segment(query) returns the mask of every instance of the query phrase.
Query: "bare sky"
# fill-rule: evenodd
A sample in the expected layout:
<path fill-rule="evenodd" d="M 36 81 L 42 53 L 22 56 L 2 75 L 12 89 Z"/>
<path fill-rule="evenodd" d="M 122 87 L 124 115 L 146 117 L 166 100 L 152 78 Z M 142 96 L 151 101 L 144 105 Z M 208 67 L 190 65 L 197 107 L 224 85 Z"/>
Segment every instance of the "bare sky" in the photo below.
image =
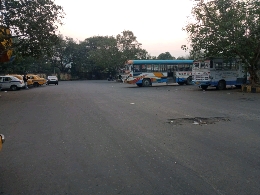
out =
<path fill-rule="evenodd" d="M 142 48 L 147 50 L 150 55 L 157 56 L 161 53 L 170 52 L 172 56 L 177 57 L 182 56 L 186 56 L 188 53 L 181 50 L 181 45 L 188 44 L 188 35 L 181 29 L 186 26 L 191 10 L 193 4 L 191 0 L 133 0 L 129 1 L 121 0 L 74 0 L 70 1 L 64 0 L 55 0 L 55 3 L 63 7 L 66 14 L 63 26 L 59 29 L 61 34 L 74 38 L 76 40 L 83 40 L 90 37 L 99 35 L 102 36 L 115 36 L 125 30 L 129 30 L 133 32 L 136 37 L 138 42 L 142 44 Z"/>

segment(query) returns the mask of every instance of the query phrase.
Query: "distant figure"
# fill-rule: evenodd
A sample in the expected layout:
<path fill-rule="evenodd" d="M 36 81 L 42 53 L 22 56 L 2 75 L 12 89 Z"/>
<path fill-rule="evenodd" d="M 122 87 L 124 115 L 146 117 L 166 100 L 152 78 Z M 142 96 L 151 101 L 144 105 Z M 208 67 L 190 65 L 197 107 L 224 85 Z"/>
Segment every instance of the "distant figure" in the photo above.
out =
<path fill-rule="evenodd" d="M 27 78 L 26 74 L 24 74 L 23 79 L 25 85 L 25 89 L 29 89 L 27 85 Z"/>

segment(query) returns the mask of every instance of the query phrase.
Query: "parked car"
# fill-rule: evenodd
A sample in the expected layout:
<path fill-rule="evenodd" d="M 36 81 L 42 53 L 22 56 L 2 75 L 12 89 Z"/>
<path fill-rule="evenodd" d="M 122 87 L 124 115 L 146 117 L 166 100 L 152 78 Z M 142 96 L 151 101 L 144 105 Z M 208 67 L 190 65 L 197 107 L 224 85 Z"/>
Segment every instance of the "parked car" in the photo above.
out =
<path fill-rule="evenodd" d="M 23 78 L 23 76 L 22 75 L 14 74 L 9 74 L 5 76 L 13 76 L 17 78 L 23 82 L 24 83 L 24 87 L 22 88 L 25 88 L 25 84 Z"/>
<path fill-rule="evenodd" d="M 29 86 L 33 85 L 31 86 L 37 87 L 42 85 L 46 83 L 46 79 L 39 77 L 38 75 L 28 74 L 27 77 L 27 85 Z"/>
<path fill-rule="evenodd" d="M 21 80 L 23 80 L 23 76 L 18 74 L 8 74 L 5 76 L 13 76 Z"/>
<path fill-rule="evenodd" d="M 5 138 L 3 134 L 0 134 L 0 152 L 2 148 L 2 144 L 5 142 Z"/>
<path fill-rule="evenodd" d="M 6 76 L 0 76 L 0 81 L 1 89 L 10 89 L 14 91 L 19 89 L 24 88 L 25 85 L 24 82 L 13 76 L 8 75 Z"/>
<path fill-rule="evenodd" d="M 53 84 L 58 85 L 58 78 L 55 76 L 48 76 L 47 79 L 46 85 Z"/>

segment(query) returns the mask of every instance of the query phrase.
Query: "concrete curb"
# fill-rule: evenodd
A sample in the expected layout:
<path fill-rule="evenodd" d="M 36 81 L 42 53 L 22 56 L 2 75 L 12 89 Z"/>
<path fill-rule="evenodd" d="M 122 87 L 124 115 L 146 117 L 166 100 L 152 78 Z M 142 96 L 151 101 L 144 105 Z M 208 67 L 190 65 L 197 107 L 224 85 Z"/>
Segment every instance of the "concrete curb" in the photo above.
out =
<path fill-rule="evenodd" d="M 256 86 L 246 85 L 242 85 L 242 92 L 253 93 L 260 93 L 260 86 Z"/>

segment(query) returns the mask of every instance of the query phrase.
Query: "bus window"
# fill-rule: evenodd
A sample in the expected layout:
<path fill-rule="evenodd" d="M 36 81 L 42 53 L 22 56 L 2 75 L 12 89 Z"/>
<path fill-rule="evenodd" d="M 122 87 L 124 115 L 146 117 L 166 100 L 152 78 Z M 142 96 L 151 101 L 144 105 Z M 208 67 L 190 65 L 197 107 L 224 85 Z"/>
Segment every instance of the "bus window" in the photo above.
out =
<path fill-rule="evenodd" d="M 178 71 L 183 71 L 184 67 L 183 69 L 183 65 L 178 65 L 177 68 Z"/>
<path fill-rule="evenodd" d="M 147 69 L 146 65 L 141 65 L 141 72 L 147 72 Z"/>
<path fill-rule="evenodd" d="M 157 65 L 153 65 L 153 70 L 154 72 L 158 72 L 159 68 L 159 66 Z"/>
<path fill-rule="evenodd" d="M 140 65 L 134 65 L 133 67 L 133 71 L 136 72 L 140 72 Z"/>
<path fill-rule="evenodd" d="M 215 62 L 215 66 L 216 70 L 222 70 L 223 68 L 222 63 L 220 62 L 216 63 Z"/>
<path fill-rule="evenodd" d="M 237 66 L 236 62 L 232 61 L 231 66 L 231 70 L 237 70 Z"/>
<path fill-rule="evenodd" d="M 147 65 L 147 72 L 152 72 L 152 65 Z"/>
<path fill-rule="evenodd" d="M 231 70 L 230 62 L 223 62 L 223 69 L 226 70 Z"/>
<path fill-rule="evenodd" d="M 201 62 L 200 67 L 202 69 L 206 68 L 205 63 L 203 62 Z"/>
<path fill-rule="evenodd" d="M 207 69 L 210 67 L 210 62 L 209 61 L 205 61 L 204 64 L 204 68 Z"/>
<path fill-rule="evenodd" d="M 174 69 L 174 65 L 167 65 L 168 72 L 172 72 Z"/>
<path fill-rule="evenodd" d="M 159 64 L 157 70 L 159 72 L 163 71 L 161 70 L 163 69 L 161 64 Z"/>
<path fill-rule="evenodd" d="M 184 71 L 185 70 L 186 71 L 192 71 L 192 67 L 191 66 L 186 64 L 185 67 Z"/>
<path fill-rule="evenodd" d="M 167 65 L 164 65 L 164 72 L 168 71 L 167 70 Z"/>

